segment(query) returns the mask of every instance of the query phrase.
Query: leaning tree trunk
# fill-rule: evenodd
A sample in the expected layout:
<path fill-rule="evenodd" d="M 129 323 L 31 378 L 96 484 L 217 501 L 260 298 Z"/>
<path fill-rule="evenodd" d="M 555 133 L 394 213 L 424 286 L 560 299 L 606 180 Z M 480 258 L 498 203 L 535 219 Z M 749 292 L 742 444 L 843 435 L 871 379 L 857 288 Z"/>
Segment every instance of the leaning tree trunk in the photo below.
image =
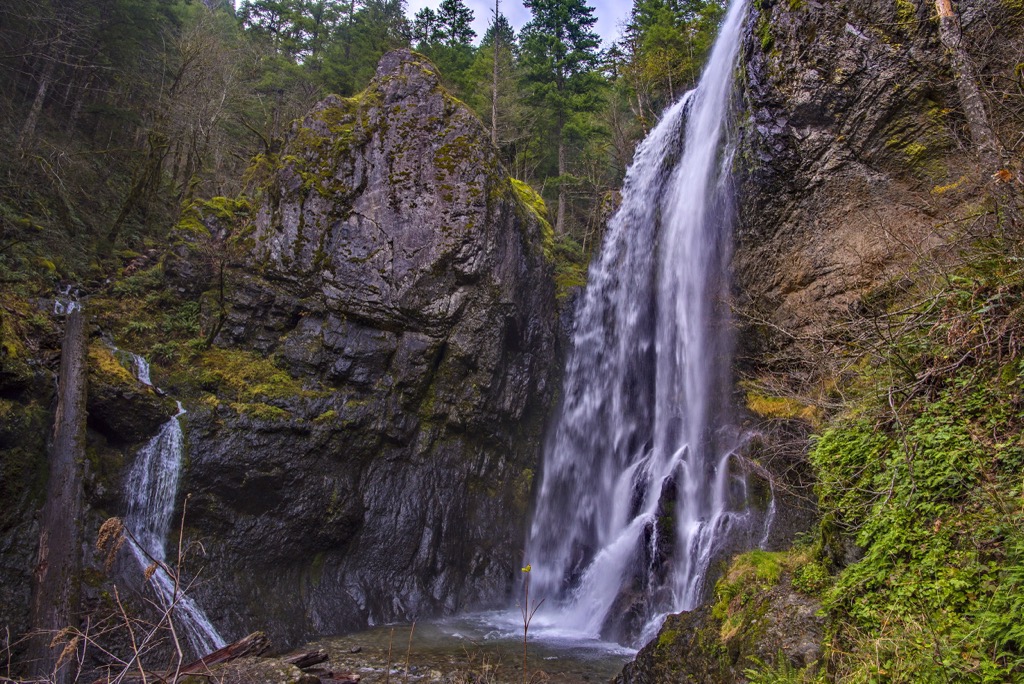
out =
<path fill-rule="evenodd" d="M 45 501 L 40 517 L 40 534 L 37 563 L 34 575 L 32 610 L 33 627 L 36 633 L 30 646 L 34 674 L 42 678 L 53 677 L 54 684 L 64 684 L 72 680 L 73 669 L 70 662 L 59 663 L 64 645 L 53 636 L 63 628 L 77 626 L 81 567 L 82 463 L 85 458 L 86 384 L 86 340 L 82 312 L 77 310 L 68 315 L 62 349 L 56 414 L 49 458 L 49 474 Z"/>
<path fill-rule="evenodd" d="M 42 71 L 34 100 L 19 136 L 17 144 L 17 151 L 22 154 L 29 148 L 33 140 L 43 106 L 53 78 L 57 58 L 56 51 L 60 38 L 59 33 L 46 57 L 46 62 Z"/>
<path fill-rule="evenodd" d="M 967 119 L 972 141 L 982 162 L 994 171 L 1000 164 L 1001 146 L 990 124 L 978 83 L 977 71 L 963 43 L 963 36 L 960 24 L 954 11 L 952 0 L 936 0 L 939 22 L 940 40 L 949 54 L 964 114 Z"/>

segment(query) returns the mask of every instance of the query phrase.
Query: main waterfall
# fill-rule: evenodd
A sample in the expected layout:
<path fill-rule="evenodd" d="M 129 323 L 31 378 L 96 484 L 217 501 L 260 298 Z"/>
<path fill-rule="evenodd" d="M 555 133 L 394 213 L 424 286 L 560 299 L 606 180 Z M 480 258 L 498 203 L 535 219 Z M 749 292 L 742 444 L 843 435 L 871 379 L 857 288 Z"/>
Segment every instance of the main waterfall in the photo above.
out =
<path fill-rule="evenodd" d="M 543 474 L 525 558 L 533 566 L 531 593 L 555 605 L 537 619 L 602 638 L 633 642 L 654 632 L 665 613 L 693 608 L 702 596 L 709 564 L 731 549 L 755 545 L 770 522 L 768 514 L 749 503 L 748 478 L 738 454 L 739 436 L 729 419 L 731 345 L 727 301 L 732 207 L 729 172 L 732 151 L 726 125 L 746 2 L 733 0 L 699 85 L 663 114 L 659 124 L 639 147 L 625 181 L 621 207 L 610 222 L 602 251 L 594 265 L 577 315 L 574 344 L 565 379 L 563 406 L 546 446 Z"/>

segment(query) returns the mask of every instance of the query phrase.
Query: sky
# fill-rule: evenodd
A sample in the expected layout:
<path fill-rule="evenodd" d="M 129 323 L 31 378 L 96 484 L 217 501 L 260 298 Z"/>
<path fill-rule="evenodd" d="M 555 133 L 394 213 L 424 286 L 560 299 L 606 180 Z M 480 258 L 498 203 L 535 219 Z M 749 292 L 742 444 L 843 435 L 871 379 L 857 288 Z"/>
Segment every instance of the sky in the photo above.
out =
<path fill-rule="evenodd" d="M 604 47 L 608 47 L 620 34 L 620 26 L 628 15 L 632 4 L 631 0 L 591 0 L 587 3 L 595 8 L 596 24 L 594 29 L 602 38 Z M 494 4 L 494 0 L 464 0 L 466 5 L 473 10 L 475 17 L 473 27 L 477 34 L 477 42 L 484 35 L 491 20 Z M 509 20 L 517 32 L 530 18 L 530 11 L 525 8 L 520 0 L 501 0 L 500 10 Z M 428 6 L 435 10 L 440 0 L 407 0 L 408 16 L 413 17 L 418 10 Z"/>

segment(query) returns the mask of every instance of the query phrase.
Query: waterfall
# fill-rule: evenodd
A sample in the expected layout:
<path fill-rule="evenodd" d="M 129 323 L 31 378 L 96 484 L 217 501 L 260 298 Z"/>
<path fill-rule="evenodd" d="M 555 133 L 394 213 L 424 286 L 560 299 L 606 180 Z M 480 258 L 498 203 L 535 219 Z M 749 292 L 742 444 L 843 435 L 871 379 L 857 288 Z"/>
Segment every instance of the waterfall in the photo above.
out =
<path fill-rule="evenodd" d="M 621 207 L 611 221 L 577 313 L 573 349 L 566 372 L 563 404 L 545 448 L 543 471 L 525 559 L 532 564 L 531 593 L 555 605 L 542 619 L 595 636 L 632 643 L 653 633 L 666 613 L 694 608 L 706 591 L 705 576 L 711 562 L 733 549 L 754 546 L 764 537 L 769 516 L 748 503 L 748 477 L 736 451 L 741 441 L 728 416 L 731 350 L 727 304 L 731 222 L 730 147 L 726 124 L 746 2 L 733 0 L 699 85 L 668 110 L 638 150 L 625 180 Z"/>
<path fill-rule="evenodd" d="M 147 360 L 142 356 L 126 350 L 121 349 L 111 344 L 112 352 L 118 362 L 128 370 L 132 372 L 138 381 L 149 387 L 153 387 L 150 372 L 150 366 Z"/>
<path fill-rule="evenodd" d="M 175 586 L 174 578 L 158 565 L 166 562 L 166 542 L 173 519 L 184 452 L 184 440 L 179 418 L 186 413 L 178 401 L 178 413 L 162 426 L 159 432 L 140 450 L 128 475 L 126 486 L 128 508 L 124 523 L 135 539 L 130 545 L 134 557 L 144 571 L 157 561 L 157 567 L 149 579 L 163 607 L 167 609 L 173 604 L 176 623 L 184 628 L 185 636 L 196 655 L 202 656 L 226 644 L 198 604 L 184 592 L 185 586 Z M 122 352 L 131 364 L 139 380 L 149 386 L 149 366 L 142 357 L 126 352 Z"/>

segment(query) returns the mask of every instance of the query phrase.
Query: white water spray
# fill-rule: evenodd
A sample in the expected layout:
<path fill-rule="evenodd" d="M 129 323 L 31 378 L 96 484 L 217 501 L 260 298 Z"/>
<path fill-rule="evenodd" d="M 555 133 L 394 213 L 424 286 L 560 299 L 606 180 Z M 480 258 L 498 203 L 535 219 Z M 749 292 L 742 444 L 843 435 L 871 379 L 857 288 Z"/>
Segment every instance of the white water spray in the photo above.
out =
<path fill-rule="evenodd" d="M 749 504 L 747 475 L 735 453 L 739 438 L 728 418 L 731 349 L 726 306 L 731 219 L 731 147 L 726 140 L 726 121 L 747 1 L 733 0 L 699 85 L 663 114 L 659 124 L 639 147 L 624 184 L 622 206 L 610 222 L 602 251 L 593 267 L 576 322 L 574 349 L 567 369 L 563 408 L 545 450 L 544 470 L 525 560 L 533 565 L 531 594 L 548 598 L 557 609 L 538 618 L 594 636 L 633 642 L 652 633 L 667 612 L 692 609 L 704 594 L 706 573 L 712 560 L 734 548 L 751 547 L 764 537 L 767 515 Z"/>

